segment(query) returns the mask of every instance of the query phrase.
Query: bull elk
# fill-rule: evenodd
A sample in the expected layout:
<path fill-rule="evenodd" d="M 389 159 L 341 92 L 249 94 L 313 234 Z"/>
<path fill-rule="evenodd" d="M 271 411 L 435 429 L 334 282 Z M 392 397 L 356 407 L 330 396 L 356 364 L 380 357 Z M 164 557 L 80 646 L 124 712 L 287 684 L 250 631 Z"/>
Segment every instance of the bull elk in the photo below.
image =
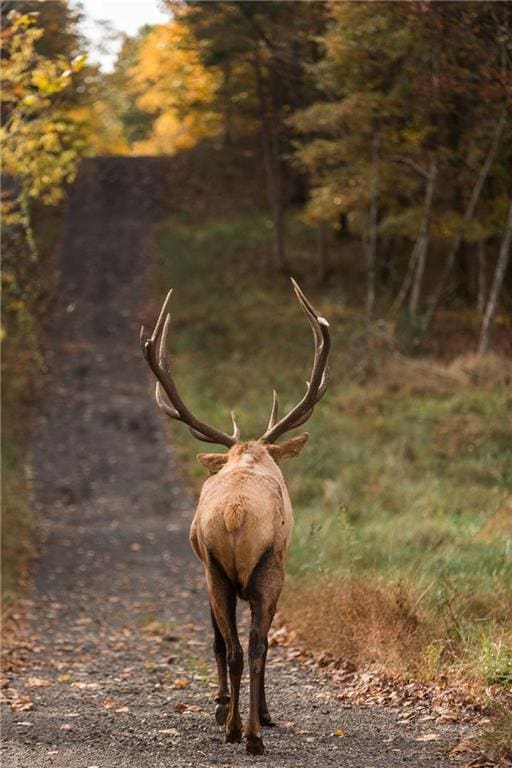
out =
<path fill-rule="evenodd" d="M 267 638 L 283 583 L 285 564 L 293 526 L 292 506 L 280 466 L 281 461 L 299 455 L 309 437 L 307 433 L 299 434 L 278 445 L 275 441 L 285 433 L 303 424 L 326 391 L 326 373 L 330 343 L 328 322 L 317 312 L 296 283 L 292 280 L 294 291 L 313 331 L 315 353 L 311 375 L 303 399 L 278 421 L 278 402 L 275 390 L 268 427 L 258 440 L 241 441 L 239 428 L 232 412 L 233 432 L 228 434 L 202 421 L 192 414 L 178 393 L 166 354 L 170 318 L 168 307 L 172 291 L 166 297 L 152 336 L 146 340 L 141 327 L 141 343 L 144 355 L 157 380 L 155 396 L 158 406 L 170 417 L 186 424 L 194 436 L 202 441 L 227 446 L 227 453 L 199 453 L 197 458 L 210 474 L 203 486 L 190 532 L 191 546 L 203 565 L 207 583 L 214 637 L 214 650 L 218 672 L 215 715 L 218 723 L 225 726 L 226 742 L 241 742 L 242 726 L 239 710 L 239 692 L 243 663 L 243 654 L 238 635 L 236 619 L 237 596 L 249 602 L 251 611 L 248 654 L 250 671 L 250 712 L 245 729 L 246 749 L 250 754 L 262 754 L 264 750 L 260 727 L 273 725 L 266 703 L 264 678 L 268 643 Z"/>

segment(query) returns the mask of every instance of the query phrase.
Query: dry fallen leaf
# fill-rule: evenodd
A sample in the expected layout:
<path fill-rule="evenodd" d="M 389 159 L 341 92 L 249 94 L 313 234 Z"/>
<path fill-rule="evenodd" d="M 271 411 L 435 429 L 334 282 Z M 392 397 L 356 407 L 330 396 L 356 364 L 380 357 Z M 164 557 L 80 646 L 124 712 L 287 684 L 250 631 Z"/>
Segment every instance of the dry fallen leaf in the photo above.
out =
<path fill-rule="evenodd" d="M 175 728 L 169 728 L 167 729 L 163 729 L 158 731 L 160 734 L 165 735 L 175 735 L 179 733 L 177 729 Z"/>
<path fill-rule="evenodd" d="M 70 731 L 72 730 L 72 726 L 70 724 L 64 723 L 61 726 L 60 724 L 59 730 L 66 731 Z"/>
<path fill-rule="evenodd" d="M 29 677 L 25 683 L 26 687 L 30 688 L 47 687 L 52 685 L 52 681 L 44 678 L 33 677 Z"/>
<path fill-rule="evenodd" d="M 419 742 L 427 742 L 439 740 L 439 735 L 435 733 L 428 733 L 430 734 L 425 734 L 417 737 L 415 740 Z"/>
<path fill-rule="evenodd" d="M 122 706 L 114 710 L 117 714 L 129 713 L 130 709 L 126 706 Z"/>
<path fill-rule="evenodd" d="M 458 714 L 454 712 L 446 712 L 439 716 L 436 720 L 437 723 L 445 723 L 456 722 L 460 719 Z"/>
<path fill-rule="evenodd" d="M 62 674 L 57 677 L 58 682 L 66 683 L 67 682 L 71 679 L 71 676 L 68 674 Z"/>
<path fill-rule="evenodd" d="M 475 745 L 474 741 L 470 740 L 464 740 L 460 742 L 454 747 L 450 751 L 450 755 L 454 756 L 474 753 L 475 749 Z"/>
<path fill-rule="evenodd" d="M 105 709 L 114 709 L 118 708 L 121 704 L 120 702 L 115 700 L 116 699 L 106 698 L 102 703 L 102 707 Z"/>
<path fill-rule="evenodd" d="M 161 622 L 154 620 L 147 623 L 143 628 L 144 631 L 155 635 L 159 635 L 163 633 L 163 628 Z"/>
<path fill-rule="evenodd" d="M 71 684 L 71 688 L 74 688 L 82 690 L 95 690 L 99 688 L 101 688 L 100 687 L 99 683 L 76 682 L 72 682 Z"/>
<path fill-rule="evenodd" d="M 173 688 L 176 689 L 183 689 L 189 686 L 190 682 L 187 678 L 178 678 L 174 683 Z"/>
<path fill-rule="evenodd" d="M 34 703 L 25 697 L 20 697 L 15 700 L 11 705 L 11 709 L 13 712 L 26 711 L 32 711 L 35 707 Z"/>
<path fill-rule="evenodd" d="M 343 728 L 339 728 L 334 731 L 333 735 L 337 737 L 344 737 L 347 735 L 345 730 Z"/>

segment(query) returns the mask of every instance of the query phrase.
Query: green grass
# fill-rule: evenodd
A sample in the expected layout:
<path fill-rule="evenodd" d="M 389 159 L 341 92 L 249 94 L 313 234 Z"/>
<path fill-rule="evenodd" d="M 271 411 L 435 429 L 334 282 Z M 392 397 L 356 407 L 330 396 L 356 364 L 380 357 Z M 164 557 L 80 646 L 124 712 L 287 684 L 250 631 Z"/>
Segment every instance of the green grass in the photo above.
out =
<path fill-rule="evenodd" d="M 504 385 L 485 381 L 481 389 L 450 380 L 447 386 L 428 385 L 423 372 L 401 358 L 399 370 L 391 373 L 387 364 L 392 352 L 376 345 L 370 367 L 365 360 L 362 314 L 341 297 L 359 293 L 335 284 L 321 290 L 308 278 L 315 233 L 291 217 L 288 223 L 289 262 L 306 293 L 332 323 L 333 349 L 329 392 L 306 427 L 312 437 L 302 456 L 285 467 L 296 517 L 284 607 L 309 632 L 315 632 L 315 606 L 327 589 L 347 600 L 348 585 L 358 584 L 358 600 L 370 599 L 364 589 L 391 596 L 388 614 L 379 614 L 379 622 L 395 621 L 394 605 L 407 601 L 407 617 L 422 628 L 419 656 L 417 631 L 409 658 L 404 650 L 404 666 L 432 675 L 448 665 L 465 669 L 472 677 L 497 683 L 508 678 L 512 585 L 512 534 L 510 501 L 512 457 L 511 431 L 505 418 L 512 398 Z M 258 437 L 264 430 L 275 386 L 284 412 L 300 398 L 311 365 L 312 343 L 307 324 L 294 298 L 287 278 L 269 271 L 270 231 L 265 216 L 257 214 L 239 218 L 192 222 L 183 217 L 168 219 L 159 227 L 158 240 L 162 261 L 158 292 L 174 286 L 171 341 L 178 385 L 195 413 L 227 431 L 230 408 L 235 408 L 244 439 Z M 203 448 L 179 425 L 173 425 L 173 436 L 198 482 L 203 479 L 203 470 L 193 464 L 193 455 Z M 316 595 L 307 618 L 297 609 L 306 590 Z M 365 648 L 355 649 L 340 640 L 338 650 L 364 659 Z M 331 645 L 341 633 L 337 624 L 331 631 Z M 385 648 L 381 648 L 377 657 L 386 661 Z M 393 641 L 381 636 L 380 645 Z"/>

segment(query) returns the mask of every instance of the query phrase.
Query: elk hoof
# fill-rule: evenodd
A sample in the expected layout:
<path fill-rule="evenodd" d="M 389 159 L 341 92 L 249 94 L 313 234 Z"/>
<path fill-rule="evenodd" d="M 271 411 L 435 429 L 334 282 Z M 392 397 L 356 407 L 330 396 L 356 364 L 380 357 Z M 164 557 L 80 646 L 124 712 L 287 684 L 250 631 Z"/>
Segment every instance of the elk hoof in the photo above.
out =
<path fill-rule="evenodd" d="M 264 746 L 263 742 L 261 738 L 257 736 L 247 736 L 246 747 L 246 752 L 253 755 L 260 755 L 264 753 Z"/>
<path fill-rule="evenodd" d="M 263 712 L 265 713 L 260 713 L 259 718 L 260 723 L 262 726 L 269 727 L 275 727 L 276 724 L 272 719 L 269 713 L 267 712 Z"/>
<path fill-rule="evenodd" d="M 226 743 L 240 743 L 241 741 L 242 733 L 240 729 L 235 729 L 231 730 L 226 730 L 225 739 Z"/>
<path fill-rule="evenodd" d="M 223 726 L 226 720 L 228 708 L 228 704 L 223 704 L 221 703 L 216 705 L 215 712 L 215 718 L 218 725 Z"/>

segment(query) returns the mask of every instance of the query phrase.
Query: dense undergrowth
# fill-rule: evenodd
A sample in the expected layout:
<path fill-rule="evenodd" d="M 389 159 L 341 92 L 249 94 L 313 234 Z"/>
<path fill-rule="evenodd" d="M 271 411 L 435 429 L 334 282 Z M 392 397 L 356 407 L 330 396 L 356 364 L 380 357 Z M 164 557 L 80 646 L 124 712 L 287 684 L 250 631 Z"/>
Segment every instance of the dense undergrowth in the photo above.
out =
<path fill-rule="evenodd" d="M 37 522 L 31 501 L 31 477 L 28 438 L 30 433 L 31 421 L 45 367 L 41 341 L 41 328 L 52 301 L 55 285 L 55 268 L 52 262 L 52 256 L 60 229 L 60 215 L 46 212 L 34 229 L 39 257 L 33 268 L 34 281 L 29 291 L 26 285 L 22 298 L 14 300 L 4 296 L 2 324 L 4 336 L 2 343 L 2 412 L 1 457 L 2 489 L 1 522 L 1 591 L 3 612 L 8 611 L 20 595 L 26 582 L 27 565 L 37 543 Z M 3 279 L 10 279 L 9 275 L 4 272 Z"/>
<path fill-rule="evenodd" d="M 312 438 L 302 456 L 284 467 L 294 503 L 296 522 L 282 609 L 307 643 L 355 663 L 430 679 L 449 672 L 482 690 L 490 683 L 507 688 L 512 682 L 511 609 L 512 584 L 511 429 L 505 418 L 510 402 L 511 365 L 496 354 L 480 360 L 468 354 L 449 363 L 425 358 L 406 358 L 396 351 L 389 323 L 378 323 L 367 351 L 362 316 L 343 277 L 343 266 L 321 290 L 309 277 L 306 257 L 314 246 L 314 233 L 292 217 L 288 223 L 291 272 L 332 325 L 333 347 L 329 392 L 306 427 Z M 312 343 L 307 324 L 295 301 L 288 278 L 268 272 L 269 226 L 263 214 L 190 220 L 183 216 L 163 221 L 157 237 L 162 260 L 158 291 L 174 286 L 171 341 L 178 385 L 194 411 L 217 426 L 228 429 L 230 408 L 236 411 L 244 438 L 257 437 L 264 431 L 275 386 L 284 412 L 300 398 L 312 360 Z M 189 466 L 200 445 L 176 424 L 172 433 Z M 191 469 L 198 484 L 204 477 L 199 465 Z"/>

